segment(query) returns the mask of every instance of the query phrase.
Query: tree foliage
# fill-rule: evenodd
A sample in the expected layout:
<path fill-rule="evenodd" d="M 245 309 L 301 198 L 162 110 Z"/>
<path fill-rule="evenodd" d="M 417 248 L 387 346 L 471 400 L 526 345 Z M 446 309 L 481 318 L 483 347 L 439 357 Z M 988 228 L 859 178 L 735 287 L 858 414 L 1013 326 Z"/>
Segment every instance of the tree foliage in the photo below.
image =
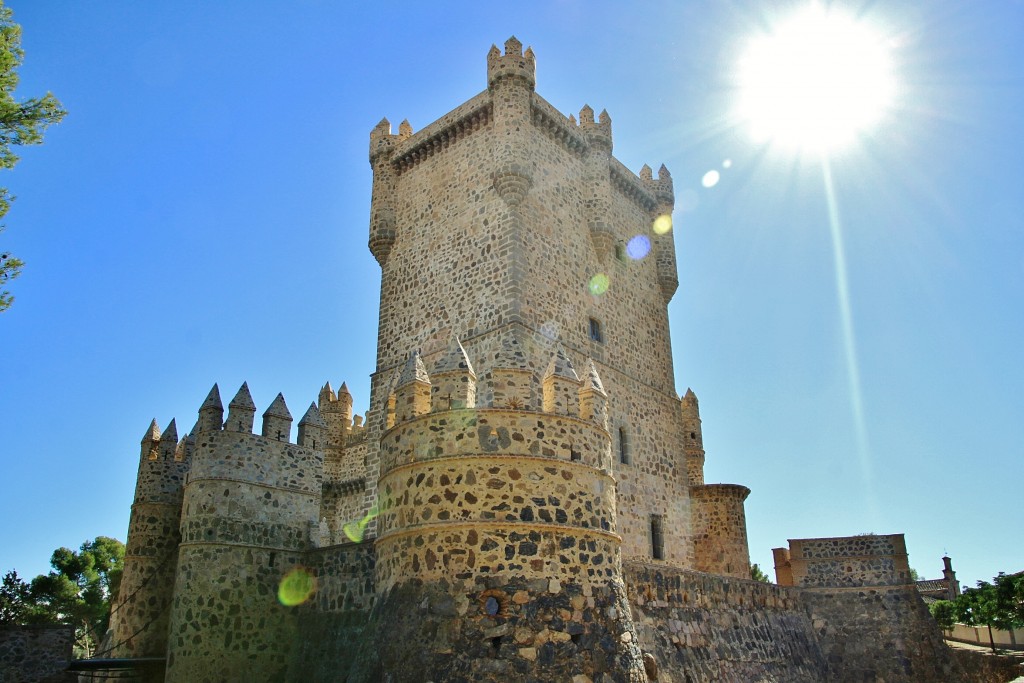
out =
<path fill-rule="evenodd" d="M 51 557 L 52 572 L 36 576 L 29 584 L 20 579 L 15 571 L 9 571 L 4 577 L 0 593 L 0 624 L 68 624 L 76 628 L 76 644 L 83 653 L 91 653 L 105 633 L 109 623 L 111 605 L 119 587 L 124 557 L 124 546 L 119 540 L 99 535 L 95 540 L 83 543 L 77 552 L 64 547 L 55 550 Z"/>
<path fill-rule="evenodd" d="M 0 1 L 0 169 L 12 169 L 20 158 L 11 150 L 14 146 L 38 144 L 42 142 L 44 132 L 47 127 L 62 120 L 66 113 L 57 99 L 49 91 L 42 98 L 30 98 L 20 102 L 13 95 L 19 81 L 17 70 L 22 64 L 24 53 L 21 47 L 21 27 L 13 21 L 13 12 Z M 6 289 L 7 283 L 20 274 L 24 262 L 0 248 L 0 313 L 8 308 L 14 299 Z M 6 214 L 13 198 L 6 188 L 0 188 L 0 219 Z"/>
<path fill-rule="evenodd" d="M 765 583 L 772 583 L 768 575 L 761 569 L 757 563 L 752 563 L 750 567 L 750 576 L 753 580 Z"/>
<path fill-rule="evenodd" d="M 956 621 L 956 613 L 953 601 L 943 600 L 936 600 L 928 605 L 929 611 L 939 626 L 945 630 L 951 629 Z"/>
<path fill-rule="evenodd" d="M 1009 630 L 1024 627 L 1024 571 L 1010 575 L 1000 572 L 991 583 L 986 581 L 979 581 L 976 588 L 968 588 L 952 603 L 957 622 L 973 626 L 985 626 L 991 629 Z M 995 651 L 994 641 L 992 646 Z"/>

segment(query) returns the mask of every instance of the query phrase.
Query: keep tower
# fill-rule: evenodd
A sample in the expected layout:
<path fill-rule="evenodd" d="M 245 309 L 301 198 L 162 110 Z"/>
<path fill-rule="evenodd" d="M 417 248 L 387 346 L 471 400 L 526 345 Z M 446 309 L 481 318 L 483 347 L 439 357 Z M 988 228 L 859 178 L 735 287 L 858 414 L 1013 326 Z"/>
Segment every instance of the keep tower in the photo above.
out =
<path fill-rule="evenodd" d="M 548 635 L 589 645 L 572 651 L 594 657 L 595 643 L 606 640 L 605 661 L 583 662 L 570 654 L 530 667 L 553 680 L 589 671 L 606 671 L 616 680 L 643 680 L 643 669 L 623 593 L 622 561 L 661 562 L 690 569 L 697 565 L 693 516 L 711 507 L 691 508 L 690 484 L 703 485 L 703 450 L 690 434 L 695 424 L 675 392 L 667 309 L 677 284 L 671 215 L 674 199 L 671 175 L 663 165 L 656 176 L 647 165 L 636 175 L 614 158 L 611 116 L 584 104 L 577 117 L 565 116 L 536 93 L 535 54 L 512 37 L 487 55 L 487 89 L 416 133 L 406 120 L 395 135 L 385 118 L 370 133 L 370 162 L 374 173 L 369 245 L 382 270 L 376 370 L 371 381 L 365 508 L 381 511 L 370 530 L 376 537 L 378 620 L 401 627 L 403 636 L 378 639 L 399 680 L 427 680 L 453 669 L 467 674 L 490 656 L 517 667 L 520 648 L 528 659 Z M 429 610 L 412 615 L 407 605 L 436 603 L 468 616 L 473 631 L 447 632 Z M 407 646 L 429 634 L 445 633 L 421 648 Z"/>

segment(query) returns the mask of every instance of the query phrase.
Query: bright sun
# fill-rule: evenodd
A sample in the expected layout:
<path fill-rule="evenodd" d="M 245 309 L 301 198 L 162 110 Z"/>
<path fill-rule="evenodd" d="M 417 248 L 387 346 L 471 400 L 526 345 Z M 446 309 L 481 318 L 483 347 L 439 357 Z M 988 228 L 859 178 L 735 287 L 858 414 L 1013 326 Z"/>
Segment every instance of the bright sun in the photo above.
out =
<path fill-rule="evenodd" d="M 812 4 L 773 29 L 769 34 L 751 41 L 740 62 L 739 77 L 739 113 L 756 139 L 803 150 L 823 153 L 840 148 L 878 121 L 891 105 L 895 89 L 890 55 L 883 38 L 864 23 L 837 11 Z"/>

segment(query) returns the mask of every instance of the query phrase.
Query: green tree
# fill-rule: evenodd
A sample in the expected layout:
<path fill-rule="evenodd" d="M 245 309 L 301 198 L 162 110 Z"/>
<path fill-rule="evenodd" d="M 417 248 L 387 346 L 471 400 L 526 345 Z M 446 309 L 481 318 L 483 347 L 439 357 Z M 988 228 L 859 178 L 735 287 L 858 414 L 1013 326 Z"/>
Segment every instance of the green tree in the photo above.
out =
<path fill-rule="evenodd" d="M 120 541 L 108 537 L 100 536 L 91 541 L 84 542 L 78 552 L 65 548 L 59 548 L 52 553 L 51 562 L 54 571 L 39 575 L 26 585 L 13 570 L 5 575 L 0 593 L 0 623 L 23 624 L 55 623 L 73 625 L 76 630 L 76 645 L 80 653 L 89 655 L 106 632 L 109 622 L 111 605 L 119 587 L 123 565 L 124 547 Z"/>
<path fill-rule="evenodd" d="M 989 629 L 990 645 L 995 653 L 995 647 L 991 629 L 1008 630 L 1024 626 L 1024 572 L 1010 575 L 1001 572 L 992 582 L 978 581 L 977 587 L 964 590 L 954 603 L 954 610 L 959 621 L 972 626 L 985 626 Z"/>
<path fill-rule="evenodd" d="M 12 146 L 39 144 L 47 127 L 62 120 L 66 113 L 57 99 L 49 91 L 42 98 L 30 98 L 21 102 L 15 99 L 14 92 L 19 80 L 17 69 L 22 64 L 24 53 L 21 47 L 21 26 L 13 22 L 13 12 L 0 1 L 0 169 L 12 169 L 19 159 L 12 150 Z M 8 282 L 20 274 L 23 262 L 4 250 L 0 250 L 0 313 L 10 307 L 13 298 L 6 288 Z M 6 214 L 13 198 L 6 188 L 0 188 L 0 219 Z"/>
<path fill-rule="evenodd" d="M 943 600 L 936 600 L 928 605 L 929 611 L 941 629 L 947 630 L 951 629 L 956 622 L 956 613 L 953 601 Z"/>
<path fill-rule="evenodd" d="M 767 574 L 761 569 L 757 563 L 752 563 L 750 567 L 750 576 L 753 580 L 765 583 L 772 583 Z"/>

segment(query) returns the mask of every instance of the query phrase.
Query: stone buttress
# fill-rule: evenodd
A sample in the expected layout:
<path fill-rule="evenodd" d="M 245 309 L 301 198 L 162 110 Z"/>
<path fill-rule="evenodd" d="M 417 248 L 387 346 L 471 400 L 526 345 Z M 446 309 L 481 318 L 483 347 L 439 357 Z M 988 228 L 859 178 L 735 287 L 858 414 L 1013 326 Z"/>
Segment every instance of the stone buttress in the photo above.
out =
<path fill-rule="evenodd" d="M 290 652 L 296 642 L 295 613 L 278 601 L 278 588 L 285 570 L 301 564 L 303 552 L 311 546 L 311 534 L 317 533 L 326 427 L 313 405 L 300 424 L 298 445 L 289 442 L 292 418 L 280 393 L 263 415 L 262 434 L 252 434 L 255 406 L 245 384 L 230 405 L 225 427 L 206 404 L 201 409 L 190 475 L 185 487 L 181 523 L 181 540 L 172 608 L 166 679 L 173 682 L 275 680 L 283 678 Z"/>

